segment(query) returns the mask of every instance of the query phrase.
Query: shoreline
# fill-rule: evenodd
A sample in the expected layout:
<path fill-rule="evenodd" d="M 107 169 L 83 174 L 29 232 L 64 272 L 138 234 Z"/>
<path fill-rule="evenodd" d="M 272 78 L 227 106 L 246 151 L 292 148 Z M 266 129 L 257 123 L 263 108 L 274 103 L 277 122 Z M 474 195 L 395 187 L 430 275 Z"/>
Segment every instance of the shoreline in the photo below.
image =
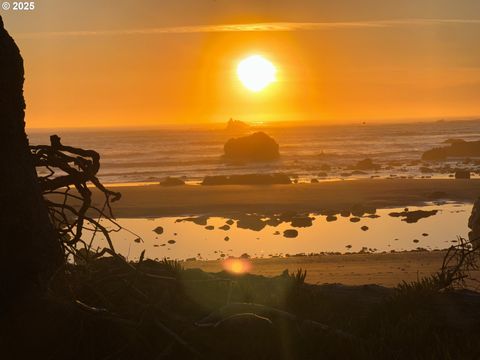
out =
<path fill-rule="evenodd" d="M 206 215 L 228 216 L 233 213 L 252 213 L 267 214 L 291 211 L 302 213 L 334 212 L 343 210 L 357 204 L 368 205 L 379 209 L 412 206 L 420 206 L 437 201 L 472 203 L 480 196 L 480 179 L 461 180 L 447 179 L 370 179 L 327 182 L 312 184 L 266 185 L 236 185 L 198 186 L 188 185 L 169 187 L 157 185 L 123 186 L 114 187 L 123 197 L 113 205 L 114 213 L 117 218 L 149 218 L 173 216 Z M 102 201 L 98 191 L 94 190 L 94 203 L 100 206 Z"/>
<path fill-rule="evenodd" d="M 340 283 L 346 285 L 359 285 L 374 284 L 392 288 L 403 281 L 410 282 L 435 273 L 440 269 L 446 250 L 441 250 L 424 252 L 410 251 L 391 253 L 368 254 L 317 255 L 311 256 L 257 259 L 256 258 L 248 259 L 252 267 L 249 273 L 268 277 L 279 276 L 286 268 L 291 273 L 295 272 L 300 268 L 307 271 L 306 282 L 312 284 Z M 185 261 L 181 264 L 187 269 L 200 269 L 214 274 L 224 270 L 221 260 L 210 260 L 208 261 Z M 480 271 L 476 271 L 475 275 L 480 275 Z"/>

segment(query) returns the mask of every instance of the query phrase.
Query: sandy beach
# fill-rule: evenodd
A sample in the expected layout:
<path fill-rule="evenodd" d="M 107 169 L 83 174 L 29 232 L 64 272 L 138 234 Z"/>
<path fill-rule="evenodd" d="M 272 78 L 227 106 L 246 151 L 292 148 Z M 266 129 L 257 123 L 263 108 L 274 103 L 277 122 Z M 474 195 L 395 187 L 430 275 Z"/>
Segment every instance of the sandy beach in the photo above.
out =
<path fill-rule="evenodd" d="M 249 212 L 265 213 L 291 211 L 306 212 L 316 212 L 330 210 L 342 210 L 356 204 L 367 204 L 379 208 L 386 208 L 419 205 L 436 200 L 465 202 L 472 203 L 480 194 L 480 179 L 460 180 L 444 179 L 373 179 L 367 180 L 333 181 L 310 184 L 302 184 L 259 186 L 231 185 L 221 186 L 199 186 L 189 185 L 173 187 L 163 187 L 158 185 L 140 186 L 119 186 L 114 189 L 122 193 L 122 199 L 114 204 L 115 216 L 131 218 L 205 214 L 223 215 L 234 212 L 244 213 Z M 99 199 L 96 205 L 100 205 Z"/>
<path fill-rule="evenodd" d="M 356 204 L 366 204 L 381 208 L 417 206 L 435 201 L 450 201 L 470 203 L 480 195 L 480 180 L 397 179 L 399 180 L 361 180 L 326 182 L 315 184 L 302 184 L 263 186 L 193 186 L 163 187 L 158 185 L 114 187 L 122 193 L 122 199 L 114 205 L 115 215 L 120 218 L 132 218 L 195 215 L 205 214 L 214 215 L 227 215 L 231 213 L 275 213 L 287 211 L 308 212 L 319 212 L 329 210 L 342 210 Z M 252 259 L 252 273 L 273 276 L 279 275 L 283 270 L 295 271 L 300 268 L 307 270 L 307 283 L 339 283 L 355 285 L 373 283 L 392 287 L 403 281 L 409 281 L 432 274 L 440 268 L 444 253 L 443 251 L 422 252 L 409 252 L 288 257 L 277 257 L 266 259 Z M 222 271 L 222 261 L 189 261 L 184 263 L 187 268 L 199 268 L 211 272 Z M 466 224 L 461 223 L 458 228 L 465 228 Z"/>
<path fill-rule="evenodd" d="M 278 276 L 287 268 L 291 274 L 301 268 L 307 271 L 306 282 L 314 284 L 337 283 L 348 285 L 356 285 L 375 284 L 389 287 L 393 287 L 404 281 L 408 282 L 417 280 L 419 278 L 431 275 L 440 269 L 445 251 L 434 251 L 430 252 L 408 252 L 384 254 L 357 254 L 312 256 L 281 258 L 259 259 L 251 259 L 252 273 L 267 276 Z M 193 261 L 184 263 L 185 268 L 199 268 L 208 272 L 218 272 L 223 270 L 222 261 Z"/>

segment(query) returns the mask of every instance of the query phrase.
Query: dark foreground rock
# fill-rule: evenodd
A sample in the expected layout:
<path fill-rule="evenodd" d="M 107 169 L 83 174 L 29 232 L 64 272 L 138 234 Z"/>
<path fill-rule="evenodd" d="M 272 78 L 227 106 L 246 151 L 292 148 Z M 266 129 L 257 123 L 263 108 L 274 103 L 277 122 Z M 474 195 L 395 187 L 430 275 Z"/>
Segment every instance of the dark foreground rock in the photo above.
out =
<path fill-rule="evenodd" d="M 423 153 L 422 160 L 445 160 L 449 157 L 480 157 L 480 141 L 474 141 L 470 142 L 464 141 L 456 141 L 458 142 L 453 142 L 447 147 L 434 148 Z"/>
<path fill-rule="evenodd" d="M 279 145 L 275 140 L 263 132 L 257 132 L 247 136 L 237 138 L 233 138 L 227 141 L 227 142 L 224 146 L 224 154 L 226 159 L 231 160 L 256 161 L 270 161 L 278 159 L 280 155 L 279 152 Z"/>
<path fill-rule="evenodd" d="M 282 174 L 245 174 L 243 175 L 229 175 L 207 176 L 203 179 L 202 185 L 262 185 L 285 184 L 291 184 L 291 180 L 289 176 Z"/>

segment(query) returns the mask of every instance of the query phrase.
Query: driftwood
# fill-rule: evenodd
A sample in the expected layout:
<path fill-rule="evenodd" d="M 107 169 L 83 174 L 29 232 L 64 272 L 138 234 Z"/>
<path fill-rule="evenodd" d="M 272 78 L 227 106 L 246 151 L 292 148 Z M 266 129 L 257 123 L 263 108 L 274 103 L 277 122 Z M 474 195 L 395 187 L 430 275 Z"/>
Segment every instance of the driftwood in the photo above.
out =
<path fill-rule="evenodd" d="M 81 258 L 101 256 L 107 252 L 111 254 L 116 254 L 110 235 L 111 231 L 118 231 L 123 228 L 114 221 L 114 216 L 110 204 L 120 199 L 122 194 L 107 189 L 100 181 L 97 176 L 100 166 L 100 155 L 95 151 L 63 145 L 58 135 L 51 135 L 51 145 L 39 145 L 30 147 L 35 167 L 39 170 L 43 168 L 47 174 L 39 177 L 39 184 L 49 210 L 50 218 L 56 229 L 66 255 L 73 255 Z M 92 243 L 97 233 L 102 234 L 110 247 L 97 252 L 92 252 Z M 104 197 L 104 204 L 100 209 L 92 204 L 92 187 L 97 189 Z M 110 230 L 101 223 L 102 218 L 115 226 L 115 230 Z M 89 231 L 93 234 L 91 239 L 87 241 L 84 237 L 85 231 Z M 55 199 L 61 199 L 61 202 L 56 202 Z"/>

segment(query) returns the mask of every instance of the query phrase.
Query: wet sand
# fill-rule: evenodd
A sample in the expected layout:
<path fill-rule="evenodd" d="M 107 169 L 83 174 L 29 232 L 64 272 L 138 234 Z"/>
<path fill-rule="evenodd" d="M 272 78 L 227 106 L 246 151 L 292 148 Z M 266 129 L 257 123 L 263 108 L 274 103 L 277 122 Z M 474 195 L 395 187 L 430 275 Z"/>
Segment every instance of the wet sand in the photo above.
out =
<path fill-rule="evenodd" d="M 260 186 L 198 186 L 188 185 L 176 187 L 164 187 L 156 185 L 114 188 L 122 193 L 122 200 L 114 204 L 115 216 L 125 218 L 157 217 L 206 214 L 213 215 L 227 215 L 231 213 L 277 213 L 286 211 L 309 212 L 317 212 L 349 208 L 355 204 L 368 204 L 380 208 L 399 207 L 420 205 L 433 201 L 432 193 L 439 192 L 443 193 L 439 200 L 472 203 L 480 194 L 480 180 L 428 179 L 376 179 L 374 180 L 361 180 L 326 182 L 315 184 L 303 184 Z M 308 271 L 307 283 L 340 283 L 354 285 L 372 283 L 387 286 L 394 286 L 403 281 L 411 281 L 439 270 L 444 252 L 435 252 L 414 252 L 378 254 L 324 255 L 319 256 L 261 259 L 252 260 L 253 266 L 251 273 L 273 276 L 279 275 L 285 268 L 295 272 L 299 267 Z M 193 261 L 184 263 L 187 268 L 199 268 L 211 272 L 222 271 L 221 261 Z M 463 227 L 467 224 L 458 224 Z"/>
<path fill-rule="evenodd" d="M 418 205 L 434 200 L 431 195 L 435 192 L 442 192 L 441 200 L 464 202 L 473 202 L 480 194 L 480 179 L 461 180 L 449 179 L 372 179 L 367 180 L 354 180 L 323 182 L 316 184 L 302 184 L 259 186 L 234 185 L 228 186 L 201 186 L 189 185 L 173 187 L 164 187 L 159 185 L 115 187 L 115 190 L 122 193 L 122 199 L 114 204 L 115 216 L 133 218 L 205 214 L 226 215 L 233 212 L 240 213 L 254 212 L 265 213 L 290 211 L 305 212 L 316 212 L 328 210 L 340 210 L 348 208 L 355 204 L 367 204 L 380 208 L 398 207 Z M 101 205 L 98 199 L 96 205 Z"/>

